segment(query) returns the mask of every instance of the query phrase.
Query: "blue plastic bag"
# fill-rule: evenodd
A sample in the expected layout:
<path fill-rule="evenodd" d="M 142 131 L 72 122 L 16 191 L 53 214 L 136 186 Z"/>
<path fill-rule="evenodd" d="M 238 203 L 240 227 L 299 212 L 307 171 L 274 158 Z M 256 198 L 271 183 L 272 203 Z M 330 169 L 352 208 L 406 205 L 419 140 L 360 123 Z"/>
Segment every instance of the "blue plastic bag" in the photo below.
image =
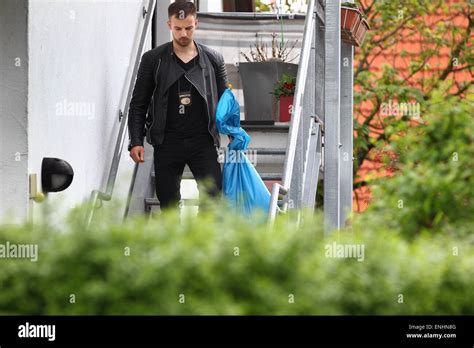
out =
<path fill-rule="evenodd" d="M 240 126 L 240 106 L 231 90 L 227 88 L 219 100 L 216 111 L 216 120 L 218 131 L 222 134 L 230 135 L 232 139 L 228 146 L 226 151 L 223 169 L 223 194 L 231 203 L 236 209 L 244 214 L 249 215 L 258 209 L 262 210 L 266 213 L 268 211 L 270 203 L 270 193 L 255 168 L 244 153 L 248 146 L 251 138 Z"/>

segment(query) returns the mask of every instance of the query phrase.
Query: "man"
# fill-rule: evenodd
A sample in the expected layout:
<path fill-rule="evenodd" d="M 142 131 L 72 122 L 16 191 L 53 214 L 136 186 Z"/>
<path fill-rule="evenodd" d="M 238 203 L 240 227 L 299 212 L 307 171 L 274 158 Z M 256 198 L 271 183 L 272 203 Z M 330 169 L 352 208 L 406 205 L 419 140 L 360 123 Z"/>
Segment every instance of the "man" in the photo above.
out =
<path fill-rule="evenodd" d="M 220 138 L 216 127 L 215 112 L 218 101 L 227 86 L 227 75 L 224 60 L 221 54 L 193 40 L 193 35 L 198 23 L 195 6 L 192 2 L 176 1 L 169 6 L 167 23 L 172 33 L 173 40 L 143 54 L 130 104 L 128 125 L 130 134 L 130 142 L 129 149 L 131 158 L 137 163 L 144 162 L 144 154 L 143 139 L 146 132 L 146 139 L 154 148 L 155 183 L 157 196 L 162 209 L 177 205 L 180 199 L 180 184 L 185 165 L 188 165 L 198 183 L 200 193 L 205 182 L 207 194 L 217 196 L 222 190 L 222 174 L 217 151 L 220 145 Z"/>

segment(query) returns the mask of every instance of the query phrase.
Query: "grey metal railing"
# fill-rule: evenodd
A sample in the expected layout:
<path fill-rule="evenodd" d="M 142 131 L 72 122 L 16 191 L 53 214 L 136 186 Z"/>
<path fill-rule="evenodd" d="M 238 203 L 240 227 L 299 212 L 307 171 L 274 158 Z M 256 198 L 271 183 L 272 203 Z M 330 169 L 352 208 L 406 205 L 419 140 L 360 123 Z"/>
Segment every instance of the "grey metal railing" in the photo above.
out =
<path fill-rule="evenodd" d="M 353 172 L 353 92 L 353 48 L 350 44 L 341 42 L 340 18 L 341 14 L 341 0 L 315 0 L 310 2 L 305 24 L 301 58 L 298 73 L 293 112 L 291 121 L 282 183 L 273 185 L 269 215 L 269 222 L 273 223 L 277 213 L 287 211 L 289 202 L 293 203 L 293 208 L 314 208 L 319 173 L 323 171 L 324 181 L 324 216 L 325 232 L 329 233 L 344 226 L 352 208 Z M 283 203 L 279 204 L 278 195 L 284 195 Z"/>
<path fill-rule="evenodd" d="M 270 205 L 268 214 L 270 223 L 273 222 L 278 211 L 285 212 L 288 207 L 288 199 L 284 200 L 281 209 L 278 205 L 278 198 L 280 194 L 286 196 L 289 192 L 292 179 L 298 136 L 302 114 L 303 94 L 304 93 L 309 65 L 316 20 L 316 13 L 315 0 L 310 0 L 306 17 L 300 62 L 298 70 L 296 86 L 294 97 L 293 110 L 290 125 L 284 169 L 282 183 L 274 183 L 272 189 Z"/>
<path fill-rule="evenodd" d="M 114 188 L 121 156 L 127 133 L 128 110 L 131 99 L 140 61 L 147 35 L 149 31 L 156 3 L 156 0 L 149 0 L 148 6 L 147 8 L 143 7 L 143 15 L 144 21 L 139 24 L 143 24 L 141 35 L 134 63 L 130 81 L 128 88 L 127 96 L 124 107 L 122 108 L 123 112 L 122 117 L 120 117 L 120 126 L 115 147 L 112 161 L 108 177 L 105 191 L 97 190 L 92 191 L 86 219 L 87 227 L 91 224 L 98 202 L 111 200 Z"/>

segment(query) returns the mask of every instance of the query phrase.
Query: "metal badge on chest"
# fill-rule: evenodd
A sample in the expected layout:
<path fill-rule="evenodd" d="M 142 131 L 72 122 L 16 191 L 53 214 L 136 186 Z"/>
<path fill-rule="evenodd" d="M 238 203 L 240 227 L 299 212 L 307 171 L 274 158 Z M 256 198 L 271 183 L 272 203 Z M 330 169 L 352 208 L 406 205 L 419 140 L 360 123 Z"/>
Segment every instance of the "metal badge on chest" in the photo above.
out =
<path fill-rule="evenodd" d="M 180 79 L 178 79 L 178 96 L 180 104 L 180 106 L 190 106 L 192 103 L 192 95 L 191 91 L 192 87 L 192 84 L 190 84 L 190 88 L 189 91 L 182 91 L 181 88 L 180 83 Z"/>

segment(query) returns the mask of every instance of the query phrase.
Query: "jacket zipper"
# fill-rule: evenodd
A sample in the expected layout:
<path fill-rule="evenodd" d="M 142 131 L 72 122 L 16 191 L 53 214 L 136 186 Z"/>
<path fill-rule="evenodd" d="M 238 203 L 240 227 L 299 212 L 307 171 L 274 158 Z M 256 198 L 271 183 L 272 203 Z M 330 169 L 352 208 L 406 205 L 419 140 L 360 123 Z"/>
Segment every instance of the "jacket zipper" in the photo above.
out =
<path fill-rule="evenodd" d="M 155 113 L 154 98 L 157 87 L 158 86 L 157 77 L 161 63 L 162 59 L 160 57 L 157 70 L 155 74 L 155 88 L 152 95 L 152 101 L 151 99 L 152 105 L 152 122 L 149 129 L 148 130 L 147 138 L 148 138 L 150 144 L 152 144 L 151 133 L 152 128 L 155 122 Z"/>
<path fill-rule="evenodd" d="M 213 135 L 210 130 L 210 116 L 209 107 L 207 99 L 207 97 L 205 97 L 199 88 L 191 81 L 190 81 L 186 75 L 184 75 L 187 80 L 196 88 L 205 101 L 207 109 L 208 127 L 208 131 L 211 136 L 213 139 L 214 145 L 218 146 L 215 144 L 215 140 Z M 206 88 L 206 83 L 204 77 L 204 71 L 202 70 L 203 79 L 205 88 Z"/>

